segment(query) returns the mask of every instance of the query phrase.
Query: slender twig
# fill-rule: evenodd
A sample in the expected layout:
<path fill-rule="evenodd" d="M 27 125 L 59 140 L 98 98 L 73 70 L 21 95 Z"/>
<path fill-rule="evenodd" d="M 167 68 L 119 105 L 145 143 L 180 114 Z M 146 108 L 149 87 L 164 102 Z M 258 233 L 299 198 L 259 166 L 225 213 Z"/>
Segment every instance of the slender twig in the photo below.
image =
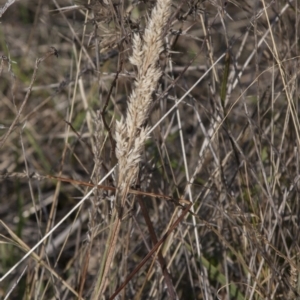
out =
<path fill-rule="evenodd" d="M 177 220 L 172 224 L 168 230 L 164 235 L 156 244 L 151 250 L 145 257 L 138 265 L 128 276 L 123 283 L 113 294 L 109 299 L 109 300 L 113 300 L 134 276 L 144 265 L 149 259 L 157 250 L 167 239 L 172 232 L 178 225 L 183 219 L 189 211 L 191 207 L 192 203 L 188 205 L 187 205 L 185 209 Z"/>
<path fill-rule="evenodd" d="M 36 60 L 33 74 L 31 80 L 31 81 L 24 99 L 19 110 L 18 111 L 16 116 L 14 120 L 10 126 L 8 130 L 0 142 L 0 150 L 2 147 L 11 133 L 15 127 L 26 105 L 32 90 L 33 85 L 35 81 L 37 75 L 37 71 L 40 64 L 42 62 L 46 59 L 53 55 L 58 56 L 57 51 L 54 47 L 51 47 L 51 51 L 50 51 L 43 56 L 43 57 Z"/>

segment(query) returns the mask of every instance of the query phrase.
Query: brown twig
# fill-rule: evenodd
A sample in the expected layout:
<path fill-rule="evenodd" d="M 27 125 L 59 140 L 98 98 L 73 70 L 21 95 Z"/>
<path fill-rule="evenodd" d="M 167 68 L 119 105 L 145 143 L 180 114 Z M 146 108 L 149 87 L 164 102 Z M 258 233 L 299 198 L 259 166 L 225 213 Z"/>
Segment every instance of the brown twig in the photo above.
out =
<path fill-rule="evenodd" d="M 169 229 L 164 235 L 155 245 L 151 250 L 145 257 L 138 265 L 128 276 L 122 284 L 113 294 L 109 299 L 109 300 L 113 300 L 119 293 L 128 283 L 134 276 L 145 264 L 149 259 L 156 251 L 166 240 L 168 237 L 172 232 L 178 225 L 189 211 L 192 205 L 192 203 L 190 203 L 190 204 L 186 206 L 184 210 L 178 219 L 173 223 Z"/>
<path fill-rule="evenodd" d="M 31 81 L 24 99 L 19 110 L 18 111 L 16 116 L 14 120 L 3 138 L 0 143 L 0 150 L 2 147 L 11 133 L 15 127 L 28 100 L 32 90 L 32 88 L 36 78 L 38 68 L 40 63 L 44 61 L 46 59 L 53 55 L 58 56 L 58 54 L 57 50 L 53 47 L 51 47 L 51 51 L 47 52 L 42 58 L 36 59 L 34 71 L 32 76 Z"/>
<path fill-rule="evenodd" d="M 176 299 L 176 292 L 173 284 L 172 279 L 167 269 L 167 264 L 162 254 L 162 252 L 160 248 L 157 254 L 159 263 L 161 267 L 162 271 L 168 290 L 170 298 L 171 299 Z M 154 246 L 158 242 L 156 234 L 147 209 L 145 203 L 142 198 L 140 194 L 137 197 L 139 205 L 140 205 L 142 213 L 147 225 L 151 240 Z"/>

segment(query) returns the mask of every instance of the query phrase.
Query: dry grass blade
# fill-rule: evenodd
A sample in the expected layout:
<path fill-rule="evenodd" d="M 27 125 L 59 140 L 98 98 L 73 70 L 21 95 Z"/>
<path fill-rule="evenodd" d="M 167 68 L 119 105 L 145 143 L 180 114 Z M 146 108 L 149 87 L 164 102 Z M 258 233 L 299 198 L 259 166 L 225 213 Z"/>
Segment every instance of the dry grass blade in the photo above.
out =
<path fill-rule="evenodd" d="M 168 293 L 169 293 L 171 299 L 176 299 L 176 293 L 174 285 L 173 285 L 171 276 L 167 269 L 167 265 L 166 261 L 163 256 L 162 253 L 161 249 L 159 249 L 157 255 L 159 263 L 161 267 L 164 278 L 168 289 Z M 156 234 L 154 229 L 154 225 L 152 224 L 150 216 L 145 204 L 140 194 L 138 197 L 139 206 L 140 205 L 143 216 L 146 222 L 151 239 L 153 245 L 156 245 L 158 242 Z M 140 298 L 136 296 L 136 299 Z M 192 203 L 190 203 L 191 207 Z"/>
<path fill-rule="evenodd" d="M 0 237 L 0 298 L 23 299 L 135 299 L 259 300 L 266 299 L 300 299 L 299 279 L 300 151 L 299 97 L 300 93 L 299 1 L 247 0 L 241 1 L 203 0 L 78 0 L 70 4 L 63 0 L 39 1 L 2 0 L 0 10 L 0 214 L 2 231 Z"/>
<path fill-rule="evenodd" d="M 72 287 L 66 282 L 51 268 L 44 262 L 43 261 L 41 257 L 34 253 L 32 253 L 32 257 L 34 258 L 36 262 L 41 263 L 43 266 L 44 267 L 50 271 L 52 275 L 56 277 L 59 281 L 63 283 L 63 284 L 68 290 L 72 292 L 74 296 L 75 296 L 79 299 L 82 299 Z M 30 247 L 27 245 L 13 232 L 11 230 L 5 223 L 0 220 L 1 225 L 5 228 L 12 238 L 22 250 L 28 253 L 30 252 Z"/>
<path fill-rule="evenodd" d="M 15 4 L 13 3 L 19 0 L 8 0 L 2 8 L 0 8 L 0 19 L 2 16 L 9 7 L 13 4 Z"/>
<path fill-rule="evenodd" d="M 188 205 L 187 205 L 185 209 L 178 218 L 170 227 L 168 230 L 159 241 L 155 244 L 151 250 L 139 264 L 128 276 L 125 281 L 112 295 L 109 299 L 111 300 L 115 298 L 119 293 L 133 277 L 144 265 L 149 259 L 159 248 L 166 240 L 168 237 L 183 219 L 189 211 L 192 205 L 192 203 Z"/>
<path fill-rule="evenodd" d="M 30 84 L 27 90 L 27 92 L 23 102 L 17 113 L 17 115 L 14 120 L 7 132 L 1 140 L 0 143 L 0 150 L 2 147 L 13 130 L 18 122 L 22 112 L 26 105 L 31 93 L 33 86 L 34 83 L 36 79 L 38 69 L 41 62 L 42 62 L 49 57 L 53 55 L 58 57 L 57 51 L 53 46 L 50 51 L 46 53 L 43 57 L 36 60 L 35 65 L 34 71 L 32 76 Z"/>

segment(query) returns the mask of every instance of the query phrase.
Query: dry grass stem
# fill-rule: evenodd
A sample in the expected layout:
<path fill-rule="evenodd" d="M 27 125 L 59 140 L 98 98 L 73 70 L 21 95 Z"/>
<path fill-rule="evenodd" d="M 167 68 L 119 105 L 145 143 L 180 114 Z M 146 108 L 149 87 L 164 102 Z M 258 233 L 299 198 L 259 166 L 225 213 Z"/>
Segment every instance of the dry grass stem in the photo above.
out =
<path fill-rule="evenodd" d="M 0 299 L 91 299 L 162 299 L 233 300 L 300 299 L 299 277 L 300 155 L 299 93 L 300 85 L 299 1 L 291 0 L 205 0 L 79 0 L 69 4 L 65 0 L 38 1 L 3 0 L 0 9 Z"/>

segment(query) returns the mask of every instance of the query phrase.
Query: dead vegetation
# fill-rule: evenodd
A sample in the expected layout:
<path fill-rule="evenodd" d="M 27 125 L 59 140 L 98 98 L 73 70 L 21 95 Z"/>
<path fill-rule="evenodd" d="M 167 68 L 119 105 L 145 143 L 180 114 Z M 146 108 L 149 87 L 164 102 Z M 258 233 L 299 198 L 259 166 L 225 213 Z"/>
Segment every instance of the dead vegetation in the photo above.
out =
<path fill-rule="evenodd" d="M 300 299 L 299 264 L 299 145 L 299 5 L 298 1 L 146 0 L 36 1 L 4 1 L 0 2 L 0 211 L 1 232 L 0 255 L 0 299 Z"/>

